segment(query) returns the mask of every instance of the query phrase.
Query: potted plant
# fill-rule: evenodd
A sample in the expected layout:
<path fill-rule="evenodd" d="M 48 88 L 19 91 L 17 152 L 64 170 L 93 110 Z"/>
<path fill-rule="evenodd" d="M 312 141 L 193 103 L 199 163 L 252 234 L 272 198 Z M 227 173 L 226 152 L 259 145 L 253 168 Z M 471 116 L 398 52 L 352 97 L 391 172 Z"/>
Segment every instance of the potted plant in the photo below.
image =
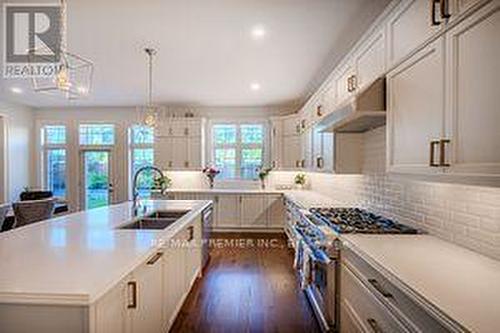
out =
<path fill-rule="evenodd" d="M 273 168 L 272 167 L 266 168 L 260 167 L 256 169 L 256 170 L 258 174 L 258 178 L 260 179 L 261 185 L 261 189 L 264 190 L 265 188 L 265 180 Z"/>
<path fill-rule="evenodd" d="M 162 176 L 155 177 L 153 181 L 152 191 L 156 191 L 161 193 L 162 194 L 169 188 L 170 188 L 172 184 L 172 180 L 166 175 Z"/>
<path fill-rule="evenodd" d="M 305 183 L 306 185 L 306 174 L 304 173 L 299 173 L 295 176 L 294 181 L 294 182 L 298 189 L 304 189 Z"/>
<path fill-rule="evenodd" d="M 212 190 L 214 186 L 214 182 L 215 178 L 220 172 L 216 167 L 212 166 L 207 166 L 209 167 L 205 167 L 202 171 L 205 175 L 209 181 L 210 190 L 211 188 Z"/>

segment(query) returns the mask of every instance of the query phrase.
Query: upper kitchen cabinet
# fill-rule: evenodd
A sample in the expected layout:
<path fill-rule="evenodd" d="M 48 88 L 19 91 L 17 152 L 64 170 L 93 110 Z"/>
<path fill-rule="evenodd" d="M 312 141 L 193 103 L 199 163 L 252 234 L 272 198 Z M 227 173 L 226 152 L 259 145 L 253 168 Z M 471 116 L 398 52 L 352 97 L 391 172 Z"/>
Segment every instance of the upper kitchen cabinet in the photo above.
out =
<path fill-rule="evenodd" d="M 379 29 L 366 41 L 354 56 L 355 68 L 356 72 L 354 77 L 351 81 L 352 89 L 355 91 L 359 91 L 366 87 L 374 81 L 386 71 L 385 60 L 386 62 L 385 43 L 385 29 Z"/>
<path fill-rule="evenodd" d="M 278 168 L 282 167 L 283 157 L 283 120 L 279 117 L 271 118 L 271 140 L 270 144 L 271 162 L 271 166 L 274 168 Z"/>
<path fill-rule="evenodd" d="M 404 0 L 392 14 L 387 24 L 388 48 L 388 64 L 390 68 L 395 65 L 422 44 L 434 34 L 440 31 L 444 24 L 444 20 L 440 14 L 440 2 L 431 0 Z"/>
<path fill-rule="evenodd" d="M 281 160 L 279 164 L 282 168 L 295 168 L 300 167 L 302 158 L 301 153 L 301 139 L 300 141 L 301 125 L 298 115 L 294 115 L 283 117 L 282 128 L 282 151 Z"/>
<path fill-rule="evenodd" d="M 161 123 L 156 130 L 156 134 L 154 146 L 155 156 L 155 163 L 163 169 L 186 170 L 196 170 L 202 168 L 204 163 L 203 135 L 204 119 L 188 118 L 172 118 Z"/>
<path fill-rule="evenodd" d="M 500 93 L 500 1 L 496 0 L 489 3 L 451 29 L 447 34 L 447 63 L 448 93 L 446 133 L 444 151 L 445 163 L 451 166 L 446 170 L 452 173 L 479 175 L 500 174 Z"/>
<path fill-rule="evenodd" d="M 333 138 L 334 134 L 327 132 L 320 132 L 318 128 L 314 128 L 313 133 L 313 163 L 312 168 L 317 171 L 324 172 L 333 172 L 333 163 L 334 145 Z"/>
<path fill-rule="evenodd" d="M 420 51 L 393 70 L 387 75 L 388 95 L 388 125 L 387 170 L 395 172 L 436 172 L 439 165 L 435 153 L 443 133 L 444 103 L 444 40 L 440 38 Z"/>

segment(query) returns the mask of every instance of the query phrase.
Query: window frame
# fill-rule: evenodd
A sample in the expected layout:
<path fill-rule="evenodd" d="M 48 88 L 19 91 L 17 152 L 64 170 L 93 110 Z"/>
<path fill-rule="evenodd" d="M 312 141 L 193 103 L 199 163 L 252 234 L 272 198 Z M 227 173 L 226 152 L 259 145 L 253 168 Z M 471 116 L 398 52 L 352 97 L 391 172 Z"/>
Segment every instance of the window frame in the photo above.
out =
<path fill-rule="evenodd" d="M 40 167 L 41 175 L 41 181 L 42 187 L 48 190 L 52 191 L 52 189 L 48 187 L 48 168 L 47 164 L 49 159 L 48 158 L 48 152 L 55 150 L 64 150 L 65 154 L 65 166 L 64 179 L 66 187 L 65 188 L 65 193 L 63 197 L 59 197 L 62 199 L 67 199 L 69 196 L 68 190 L 69 184 L 69 170 L 68 166 L 69 160 L 68 156 L 69 134 L 69 127 L 66 123 L 54 122 L 45 122 L 40 125 L 39 130 L 40 149 L 41 169 Z M 48 143 L 46 136 L 46 127 L 61 126 L 65 128 L 65 143 Z"/>
<path fill-rule="evenodd" d="M 153 161 L 152 165 L 154 166 L 154 135 L 153 138 L 153 143 L 135 143 L 133 139 L 133 133 L 134 127 L 139 127 L 144 126 L 139 124 L 132 124 L 127 128 L 128 152 L 128 174 L 129 184 L 128 195 L 129 199 L 133 199 L 133 191 L 134 165 L 134 151 L 140 149 L 153 149 Z M 154 134 L 154 128 L 152 133 Z"/>
<path fill-rule="evenodd" d="M 241 175 L 242 149 L 249 149 L 262 148 L 262 164 L 267 166 L 269 159 L 269 140 L 270 136 L 269 129 L 270 128 L 268 120 L 264 119 L 214 119 L 209 121 L 207 142 L 208 142 L 207 148 L 208 150 L 207 154 L 210 158 L 210 163 L 215 166 L 215 151 L 217 148 L 222 149 L 226 148 L 230 149 L 233 148 L 236 150 L 235 165 L 235 178 L 221 178 L 220 181 L 227 182 L 235 181 L 244 182 L 255 182 L 259 179 L 242 178 Z M 232 125 L 236 126 L 236 144 L 215 144 L 214 139 L 214 125 Z M 241 125 L 263 125 L 263 139 L 262 144 L 250 143 L 242 143 Z"/>

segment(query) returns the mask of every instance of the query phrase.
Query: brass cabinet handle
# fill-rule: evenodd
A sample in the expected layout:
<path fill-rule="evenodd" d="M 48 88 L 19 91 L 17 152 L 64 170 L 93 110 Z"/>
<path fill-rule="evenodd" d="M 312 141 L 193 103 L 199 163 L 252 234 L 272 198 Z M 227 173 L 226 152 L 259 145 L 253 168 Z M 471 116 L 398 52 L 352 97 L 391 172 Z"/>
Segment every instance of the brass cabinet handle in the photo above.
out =
<path fill-rule="evenodd" d="M 168 167 L 172 167 L 173 166 L 173 162 L 171 161 L 168 162 Z"/>
<path fill-rule="evenodd" d="M 319 156 L 316 160 L 317 168 L 322 169 L 324 166 L 324 161 L 323 157 Z"/>
<path fill-rule="evenodd" d="M 388 292 L 385 290 L 384 289 L 376 279 L 368 279 L 368 281 L 383 297 L 387 298 L 391 298 L 394 296 L 389 292 Z"/>
<path fill-rule="evenodd" d="M 351 82 L 352 88 L 351 86 L 352 92 L 356 90 L 357 86 L 357 79 L 356 75 L 352 75 Z"/>
<path fill-rule="evenodd" d="M 446 167 L 450 167 L 450 164 L 446 162 L 446 145 L 451 142 L 450 141 L 449 139 L 441 139 L 439 142 L 440 147 L 440 151 L 439 166 Z"/>
<path fill-rule="evenodd" d="M 347 79 L 347 92 L 351 92 L 351 77 L 350 75 Z"/>
<path fill-rule="evenodd" d="M 137 282 L 135 281 L 129 281 L 127 284 L 128 288 L 132 290 L 132 295 L 131 304 L 130 302 L 127 306 L 127 308 L 132 309 L 137 308 Z"/>
<path fill-rule="evenodd" d="M 156 254 L 147 261 L 147 265 L 154 265 L 163 255 L 163 253 L 161 252 L 157 252 Z"/>
<path fill-rule="evenodd" d="M 185 161 L 184 164 L 184 165 L 187 169 L 189 166 L 189 161 Z"/>
<path fill-rule="evenodd" d="M 448 10 L 448 0 L 439 0 L 440 4 L 440 10 L 442 19 L 447 19 L 451 17 Z"/>
<path fill-rule="evenodd" d="M 369 318 L 368 317 L 367 322 L 374 333 L 383 333 L 382 329 L 380 327 L 377 322 L 374 318 Z"/>
<path fill-rule="evenodd" d="M 429 166 L 434 167 L 439 167 L 439 164 L 438 164 L 434 162 L 435 156 L 435 147 L 440 144 L 440 141 L 438 140 L 432 140 L 430 143 L 430 157 Z"/>
<path fill-rule="evenodd" d="M 194 227 L 192 226 L 190 226 L 186 229 L 188 229 L 188 242 L 192 241 L 194 238 Z"/>
<path fill-rule="evenodd" d="M 430 0 L 431 19 L 431 24 L 432 26 L 436 26 L 441 24 L 441 22 L 437 21 L 436 18 L 435 7 L 436 3 L 439 3 L 443 0 Z"/>

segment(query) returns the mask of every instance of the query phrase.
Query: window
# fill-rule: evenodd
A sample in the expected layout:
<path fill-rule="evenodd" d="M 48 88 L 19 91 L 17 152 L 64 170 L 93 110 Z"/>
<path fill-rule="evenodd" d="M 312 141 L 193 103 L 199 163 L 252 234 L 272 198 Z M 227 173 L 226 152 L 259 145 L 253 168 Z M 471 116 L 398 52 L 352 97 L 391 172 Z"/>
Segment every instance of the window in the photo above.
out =
<path fill-rule="evenodd" d="M 257 179 L 257 174 L 256 169 L 263 165 L 264 159 L 265 125 L 262 123 L 221 123 L 212 125 L 213 155 L 214 164 L 221 170 L 220 178 L 227 179 Z"/>
<path fill-rule="evenodd" d="M 132 185 L 133 178 L 138 169 L 144 166 L 153 165 L 154 163 L 154 150 L 153 146 L 154 140 L 154 129 L 143 126 L 136 125 L 131 127 L 129 134 L 130 154 L 130 159 L 131 163 L 130 170 L 130 175 L 131 183 Z M 151 189 L 154 184 L 154 173 L 151 171 L 146 171 L 139 176 L 137 188 L 141 197 L 149 197 L 151 193 Z"/>
<path fill-rule="evenodd" d="M 108 124 L 82 124 L 79 128 L 79 141 L 80 145 L 113 145 L 115 132 L 114 125 Z"/>
<path fill-rule="evenodd" d="M 64 198 L 66 195 L 66 185 L 67 177 L 66 173 L 67 167 L 66 160 L 66 127 L 63 125 L 49 125 L 42 128 L 42 159 L 43 181 L 44 187 L 53 192 L 54 196 Z"/>

